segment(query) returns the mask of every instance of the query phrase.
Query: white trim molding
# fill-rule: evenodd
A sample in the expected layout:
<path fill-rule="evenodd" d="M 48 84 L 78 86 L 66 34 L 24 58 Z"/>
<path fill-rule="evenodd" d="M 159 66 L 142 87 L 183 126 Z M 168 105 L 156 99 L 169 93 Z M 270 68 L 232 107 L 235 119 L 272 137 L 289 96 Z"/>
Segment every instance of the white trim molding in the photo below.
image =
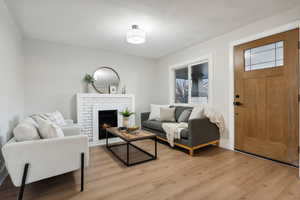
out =
<path fill-rule="evenodd" d="M 174 80 L 175 80 L 174 71 L 177 69 L 183 68 L 183 67 L 187 66 L 189 71 L 191 70 L 190 69 L 191 65 L 199 64 L 203 63 L 208 62 L 208 79 L 209 83 L 208 88 L 208 103 L 209 105 L 213 105 L 213 84 L 214 70 L 213 55 L 214 54 L 210 53 L 189 61 L 187 61 L 177 64 L 170 66 L 169 67 L 169 103 L 173 105 L 175 104 L 174 89 L 175 91 Z M 187 103 L 189 104 L 180 103 L 175 105 L 183 105 L 194 106 L 199 104 L 195 104 Z M 189 72 L 189 76 L 190 76 L 190 72 Z M 190 99 L 190 94 L 189 97 Z"/>
<path fill-rule="evenodd" d="M 294 29 L 300 27 L 300 21 L 296 21 L 291 23 L 271 29 L 254 35 L 249 36 L 239 40 L 233 41 L 229 44 L 229 106 L 228 104 L 229 110 L 229 114 L 228 118 L 229 123 L 228 125 L 229 135 L 228 144 L 226 145 L 229 149 L 234 150 L 234 108 L 233 104 L 234 98 L 234 46 L 249 42 L 269 36 L 276 34 Z"/>

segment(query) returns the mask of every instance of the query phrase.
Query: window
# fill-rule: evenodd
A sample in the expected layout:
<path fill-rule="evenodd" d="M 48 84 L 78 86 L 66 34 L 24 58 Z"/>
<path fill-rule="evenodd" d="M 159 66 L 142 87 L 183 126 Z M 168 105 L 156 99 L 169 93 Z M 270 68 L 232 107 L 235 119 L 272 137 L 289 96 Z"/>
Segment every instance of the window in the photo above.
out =
<path fill-rule="evenodd" d="M 245 66 L 245 71 L 250 71 L 254 70 L 270 68 L 283 66 L 284 64 L 284 53 L 283 48 L 284 44 L 283 40 L 278 42 L 265 45 L 254 48 L 248 49 L 244 52 Z"/>
<path fill-rule="evenodd" d="M 175 70 L 175 103 L 188 103 L 188 93 L 189 89 L 188 72 L 188 67 L 184 67 L 186 68 L 183 68 Z"/>
<path fill-rule="evenodd" d="M 196 65 L 192 65 L 191 68 L 191 80 L 192 82 L 191 87 L 192 85 L 191 94 L 191 103 L 207 103 L 208 101 L 208 64 L 207 62 L 205 63 Z"/>
<path fill-rule="evenodd" d="M 194 104 L 204 103 L 208 103 L 209 85 L 209 64 L 206 60 L 205 62 L 187 65 L 175 68 L 172 72 L 174 76 L 174 80 L 173 85 L 174 83 L 173 103 Z"/>

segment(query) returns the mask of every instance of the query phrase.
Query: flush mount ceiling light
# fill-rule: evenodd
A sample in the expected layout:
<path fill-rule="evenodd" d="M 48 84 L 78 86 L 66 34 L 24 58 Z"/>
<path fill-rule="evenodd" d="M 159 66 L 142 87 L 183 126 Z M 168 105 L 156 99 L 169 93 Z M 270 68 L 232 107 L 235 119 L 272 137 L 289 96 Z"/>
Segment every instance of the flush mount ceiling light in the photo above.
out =
<path fill-rule="evenodd" d="M 138 25 L 132 25 L 131 29 L 128 30 L 126 40 L 127 38 L 127 42 L 133 44 L 140 44 L 145 43 L 146 39 L 146 35 L 145 31 L 144 31 L 140 29 L 139 29 Z"/>

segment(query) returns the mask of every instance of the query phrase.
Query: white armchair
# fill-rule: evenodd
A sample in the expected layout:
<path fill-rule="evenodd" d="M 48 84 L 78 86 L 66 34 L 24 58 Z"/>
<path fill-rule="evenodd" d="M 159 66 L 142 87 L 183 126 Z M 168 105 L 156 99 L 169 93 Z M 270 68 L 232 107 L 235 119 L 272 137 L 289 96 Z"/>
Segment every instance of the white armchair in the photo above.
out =
<path fill-rule="evenodd" d="M 62 127 L 64 133 L 66 137 L 60 138 L 35 140 L 31 141 L 17 142 L 13 139 L 3 146 L 2 150 L 8 172 L 14 185 L 18 187 L 21 186 L 18 199 L 22 199 L 25 186 L 27 184 L 47 178 L 62 174 L 76 170 L 81 169 L 81 191 L 83 191 L 83 187 L 84 167 L 88 166 L 89 160 L 89 156 L 88 137 L 85 135 L 80 135 L 80 128 L 74 125 Z"/>

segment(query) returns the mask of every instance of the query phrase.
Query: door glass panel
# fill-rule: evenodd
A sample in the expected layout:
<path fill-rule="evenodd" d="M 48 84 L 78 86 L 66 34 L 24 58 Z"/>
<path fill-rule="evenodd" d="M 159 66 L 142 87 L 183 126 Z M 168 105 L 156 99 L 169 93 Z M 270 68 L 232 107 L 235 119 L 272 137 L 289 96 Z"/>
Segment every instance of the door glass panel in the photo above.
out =
<path fill-rule="evenodd" d="M 276 60 L 276 66 L 283 66 L 284 62 L 283 64 L 283 59 L 281 60 Z"/>
<path fill-rule="evenodd" d="M 282 48 L 277 48 L 276 53 L 276 60 L 283 60 L 283 48 L 281 47 Z"/>
<path fill-rule="evenodd" d="M 191 66 L 191 83 L 192 81 L 191 88 L 192 86 L 191 95 L 191 103 L 207 103 L 208 101 L 208 62 L 204 63 Z"/>
<path fill-rule="evenodd" d="M 284 52 L 283 47 L 284 49 L 283 41 L 279 41 L 279 42 L 274 43 L 257 47 L 255 48 L 248 49 L 244 51 L 245 69 L 245 71 L 248 71 L 262 69 L 277 67 L 283 66 L 284 64 Z"/>
<path fill-rule="evenodd" d="M 188 93 L 189 89 L 188 76 L 188 67 L 183 67 L 185 68 L 176 69 L 175 72 L 175 103 L 188 103 Z"/>
<path fill-rule="evenodd" d="M 279 47 L 283 48 L 283 41 L 278 41 L 280 42 L 276 42 L 276 47 L 279 48 L 281 48 Z"/>

